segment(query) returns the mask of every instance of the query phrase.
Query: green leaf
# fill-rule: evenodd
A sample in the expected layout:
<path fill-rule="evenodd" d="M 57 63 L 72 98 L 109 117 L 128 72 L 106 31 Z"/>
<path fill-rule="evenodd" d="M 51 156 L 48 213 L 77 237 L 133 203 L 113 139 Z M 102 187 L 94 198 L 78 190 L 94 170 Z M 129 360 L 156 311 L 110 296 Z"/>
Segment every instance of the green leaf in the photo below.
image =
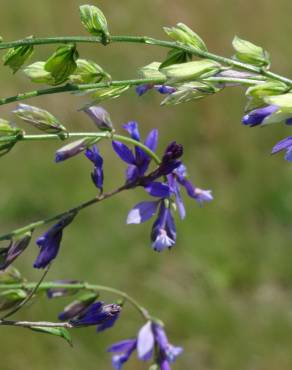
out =
<path fill-rule="evenodd" d="M 81 21 L 84 26 L 88 32 L 96 36 L 101 36 L 102 38 L 103 43 L 106 44 L 109 42 L 109 38 L 110 36 L 108 28 L 107 21 L 103 13 L 100 9 L 95 6 L 91 5 L 83 5 L 79 7 L 80 13 Z"/>
<path fill-rule="evenodd" d="M 191 60 L 192 60 L 192 54 L 188 53 L 187 52 L 175 49 L 173 49 L 168 52 L 168 55 L 165 61 L 160 65 L 159 69 L 161 69 L 173 64 L 178 64 L 187 62 Z"/>
<path fill-rule="evenodd" d="M 33 45 L 26 45 L 22 46 L 18 46 L 14 48 L 9 49 L 7 53 L 3 56 L 3 60 L 5 67 L 6 65 L 8 66 L 12 69 L 13 73 L 16 73 L 22 66 L 31 56 L 32 55 L 34 50 Z"/>
<path fill-rule="evenodd" d="M 72 339 L 70 334 L 68 330 L 64 328 L 58 328 L 40 327 L 31 327 L 30 329 L 37 332 L 48 334 L 60 337 L 66 340 L 67 343 L 71 346 L 72 346 Z"/>
<path fill-rule="evenodd" d="M 55 81 L 55 84 L 60 84 L 66 81 L 71 74 L 76 70 L 77 66 L 76 60 L 78 59 L 78 53 L 76 49 L 76 46 L 71 44 L 71 45 L 62 46 L 58 48 L 56 52 L 46 61 L 45 66 L 45 71 L 50 72 Z"/>
<path fill-rule="evenodd" d="M 238 60 L 243 62 L 252 64 L 256 66 L 266 67 L 270 66 L 270 58 L 268 52 L 263 49 L 263 48 L 252 43 L 248 41 L 242 39 L 237 36 L 235 36 L 232 43 L 233 47 L 234 48 L 236 52 L 235 56 Z"/>

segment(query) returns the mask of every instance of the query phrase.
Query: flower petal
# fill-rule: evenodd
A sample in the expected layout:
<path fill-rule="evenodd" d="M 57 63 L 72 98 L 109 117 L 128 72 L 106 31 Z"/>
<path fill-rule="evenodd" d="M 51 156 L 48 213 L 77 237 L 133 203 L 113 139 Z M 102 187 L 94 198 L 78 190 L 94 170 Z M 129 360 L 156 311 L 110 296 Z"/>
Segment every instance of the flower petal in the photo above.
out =
<path fill-rule="evenodd" d="M 168 185 L 163 183 L 157 182 L 153 182 L 151 183 L 145 187 L 145 190 L 152 196 L 162 198 L 166 198 L 170 196 L 170 189 Z"/>
<path fill-rule="evenodd" d="M 132 152 L 127 146 L 122 143 L 117 141 L 113 141 L 112 144 L 113 149 L 122 160 L 129 164 L 135 165 L 135 160 L 134 156 Z"/>
<path fill-rule="evenodd" d="M 152 329 L 152 322 L 148 321 L 140 330 L 138 334 L 137 343 L 137 347 L 138 357 L 140 360 L 147 361 L 151 359 L 153 353 L 155 341 Z"/>
<path fill-rule="evenodd" d="M 128 339 L 121 341 L 114 344 L 107 349 L 108 352 L 113 352 L 118 353 L 125 352 L 129 350 L 135 345 L 136 345 L 136 339 Z"/>
<path fill-rule="evenodd" d="M 139 224 L 144 222 L 148 220 L 156 213 L 159 202 L 155 201 L 145 201 L 147 202 L 142 202 L 137 204 L 129 213 L 127 219 L 127 224 Z"/>
<path fill-rule="evenodd" d="M 140 136 L 138 128 L 138 126 L 137 122 L 133 121 L 129 121 L 128 123 L 123 125 L 123 128 L 130 134 L 131 138 L 137 141 L 140 141 Z"/>
<path fill-rule="evenodd" d="M 146 139 L 144 143 L 148 148 L 154 152 L 156 151 L 158 142 L 158 130 L 156 129 L 152 129 L 154 130 L 151 130 Z"/>
<path fill-rule="evenodd" d="M 277 143 L 273 148 L 271 153 L 274 154 L 285 149 L 289 149 L 287 148 L 292 147 L 292 136 L 290 136 L 286 138 Z"/>

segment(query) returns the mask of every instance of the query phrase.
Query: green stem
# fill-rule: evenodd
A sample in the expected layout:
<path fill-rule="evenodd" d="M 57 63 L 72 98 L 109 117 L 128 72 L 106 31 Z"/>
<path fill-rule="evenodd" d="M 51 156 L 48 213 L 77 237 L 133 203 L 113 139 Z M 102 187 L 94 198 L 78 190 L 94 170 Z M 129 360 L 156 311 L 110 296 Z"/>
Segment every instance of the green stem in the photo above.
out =
<path fill-rule="evenodd" d="M 159 157 L 145 145 L 143 143 L 122 135 L 112 134 L 109 132 L 100 132 L 96 133 L 90 132 L 86 133 L 82 132 L 77 132 L 75 133 L 68 133 L 66 139 L 81 138 L 85 138 L 89 137 L 110 139 L 122 142 L 136 146 L 140 148 L 155 161 L 155 163 L 159 165 L 161 162 Z M 60 140 L 60 136 L 57 134 L 50 134 L 28 135 L 22 135 L 24 136 L 18 135 L 20 136 L 10 136 L 0 137 L 0 142 L 29 141 L 43 141 L 56 140 Z"/>
<path fill-rule="evenodd" d="M 161 84 L 166 81 L 166 77 L 161 77 L 155 79 L 151 78 L 147 79 L 136 79 L 116 81 L 107 82 L 103 83 L 87 84 L 75 85 L 77 84 L 68 84 L 56 87 L 46 88 L 27 92 L 18 94 L 10 97 L 0 99 L 0 105 L 3 105 L 36 97 L 46 95 L 62 93 L 67 92 L 78 92 L 95 89 L 104 88 L 112 86 L 122 86 L 126 85 L 131 86 L 135 86 L 148 83 L 155 84 Z"/>
<path fill-rule="evenodd" d="M 9 233 L 0 236 L 0 241 L 5 240 L 9 240 L 28 231 L 32 231 L 36 228 L 57 220 L 71 213 L 77 213 L 82 210 L 88 207 L 111 197 L 123 191 L 128 189 L 128 185 L 126 184 L 111 192 L 105 193 L 100 195 L 64 212 L 58 214 L 48 218 L 31 223 L 23 227 L 16 229 Z M 157 165 L 161 164 L 160 158 L 146 146 L 142 143 L 128 137 L 107 132 L 106 133 L 68 133 L 68 138 L 93 137 L 99 137 L 104 138 L 111 139 L 133 145 L 139 147 L 154 160 Z M 28 141 L 60 139 L 60 137 L 56 134 L 45 134 L 43 135 L 30 135 L 16 136 L 6 137 L 6 141 Z"/>
<path fill-rule="evenodd" d="M 76 213 L 92 205 L 102 201 L 111 197 L 128 188 L 125 186 L 123 186 L 111 192 L 103 194 L 87 201 L 77 206 L 66 211 L 45 219 L 34 222 L 27 225 L 18 229 L 16 229 L 9 233 L 0 236 L 0 241 L 5 240 L 9 240 L 16 236 L 20 235 L 28 231 L 33 231 L 34 229 L 60 219 L 66 216 L 71 213 Z"/>
<path fill-rule="evenodd" d="M 281 81 L 289 85 L 292 85 L 292 80 L 272 72 L 265 70 L 265 69 L 248 64 L 229 58 L 224 57 L 205 51 L 200 50 L 192 46 L 171 41 L 159 40 L 154 38 L 142 36 L 132 36 L 123 35 L 119 36 L 110 36 L 110 42 L 116 42 L 139 43 L 158 46 L 186 51 L 201 58 L 214 60 L 228 66 L 234 67 L 256 73 L 274 79 Z M 43 45 L 63 43 L 101 43 L 101 37 L 94 37 L 66 36 L 64 37 L 56 37 L 42 38 L 24 39 L 11 42 L 4 42 L 0 44 L 0 50 L 23 45 Z"/>
<path fill-rule="evenodd" d="M 142 316 L 146 320 L 150 320 L 151 317 L 146 309 L 142 306 L 133 298 L 124 292 L 114 288 L 101 285 L 89 284 L 85 282 L 83 283 L 66 284 L 55 282 L 42 282 L 38 287 L 38 292 L 45 291 L 49 289 L 55 289 L 78 290 L 96 291 L 97 292 L 102 291 L 110 293 L 117 295 L 121 297 L 130 303 Z M 34 282 L 28 282 L 30 283 L 12 284 L 0 284 L 0 290 L 11 289 L 19 289 L 32 290 L 36 287 L 38 283 Z"/>

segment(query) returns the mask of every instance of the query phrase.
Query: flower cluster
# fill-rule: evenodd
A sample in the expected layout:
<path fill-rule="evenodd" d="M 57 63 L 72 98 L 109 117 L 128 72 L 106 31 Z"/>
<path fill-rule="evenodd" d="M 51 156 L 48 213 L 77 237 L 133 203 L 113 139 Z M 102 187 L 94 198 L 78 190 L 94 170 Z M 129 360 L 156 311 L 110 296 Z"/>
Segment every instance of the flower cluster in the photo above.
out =
<path fill-rule="evenodd" d="M 144 361 L 149 361 L 152 359 L 154 363 L 162 370 L 170 370 L 170 366 L 183 351 L 182 347 L 177 347 L 170 344 L 164 329 L 160 324 L 150 321 L 148 321 L 140 330 L 137 336 L 137 338 L 124 340 L 114 344 L 107 351 L 113 353 L 112 361 L 113 367 L 117 370 L 121 370 L 124 363 L 126 363 L 134 351 L 137 350 L 138 359 Z"/>
<path fill-rule="evenodd" d="M 160 164 L 157 169 L 146 175 L 145 172 L 148 168 L 151 157 L 146 153 L 140 154 L 140 148 L 135 148 L 136 151 L 135 156 L 132 152 L 126 145 L 117 142 L 113 142 L 113 147 L 120 158 L 129 164 L 126 174 L 126 180 L 130 186 L 143 186 L 147 193 L 158 200 L 152 201 L 146 201 L 136 204 L 127 216 L 127 224 L 137 224 L 142 223 L 148 220 L 157 213 L 157 217 L 153 225 L 151 234 L 152 246 L 154 250 L 161 251 L 167 248 L 171 248 L 176 243 L 176 229 L 174 219 L 172 213 L 172 206 L 176 203 L 181 218 L 183 219 L 186 213 L 180 190 L 181 186 L 186 189 L 188 195 L 202 205 L 204 201 L 211 201 L 213 198 L 210 190 L 203 190 L 193 185 L 187 178 L 186 166 L 179 160 L 183 153 L 183 147 L 175 142 L 170 143 L 167 147 L 165 151 Z M 131 122 L 124 127 L 136 141 L 140 141 L 140 137 L 137 123 Z M 146 146 L 154 150 L 157 145 L 157 130 L 152 130 L 145 141 Z M 157 181 L 159 178 L 163 178 L 161 182 Z"/>

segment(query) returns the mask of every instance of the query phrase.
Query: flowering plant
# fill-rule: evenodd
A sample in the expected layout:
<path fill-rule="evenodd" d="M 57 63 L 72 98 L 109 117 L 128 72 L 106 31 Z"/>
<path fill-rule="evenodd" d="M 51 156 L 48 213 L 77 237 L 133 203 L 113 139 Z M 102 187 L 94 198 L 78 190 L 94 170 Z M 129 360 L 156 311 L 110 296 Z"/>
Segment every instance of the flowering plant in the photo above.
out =
<path fill-rule="evenodd" d="M 135 351 L 140 361 L 151 361 L 151 369 L 167 370 L 183 350 L 169 343 L 163 323 L 154 317 L 134 299 L 126 293 L 113 288 L 73 280 L 45 282 L 45 277 L 58 255 L 61 245 L 63 233 L 73 227 L 74 221 L 84 209 L 126 191 L 142 188 L 145 195 L 138 204 L 134 205 L 126 217 L 127 224 L 141 224 L 155 217 L 150 234 L 150 245 L 155 252 L 171 251 L 179 240 L 175 223 L 176 213 L 183 220 L 186 214 L 183 198 L 185 193 L 200 206 L 213 200 L 212 191 L 203 189 L 190 180 L 183 158 L 183 146 L 171 139 L 167 147 L 161 150 L 158 146 L 158 130 L 154 127 L 142 141 L 137 122 L 131 121 L 122 125 L 123 133 L 119 132 L 106 109 L 100 104 L 107 100 L 120 97 L 134 86 L 137 94 L 142 100 L 144 94 L 153 92 L 163 95 L 161 104 L 167 106 L 201 99 L 217 93 L 226 88 L 235 86 L 246 87 L 247 104 L 242 119 L 243 124 L 251 127 L 277 123 L 292 124 L 292 80 L 270 71 L 270 55 L 262 48 L 236 36 L 233 41 L 235 55 L 231 58 L 222 57 L 209 52 L 205 43 L 193 30 L 181 23 L 164 29 L 170 40 L 165 41 L 143 36 L 115 36 L 111 34 L 106 18 L 100 9 L 91 5 L 81 5 L 80 9 L 81 23 L 92 36 L 80 37 L 36 38 L 31 37 L 11 42 L 1 42 L 0 49 L 8 49 L 3 58 L 4 64 L 12 69 L 13 73 L 20 71 L 34 83 L 46 84 L 48 87 L 0 99 L 0 105 L 22 101 L 30 98 L 49 94 L 70 93 L 89 96 L 89 101 L 81 109 L 91 120 L 96 127 L 96 132 L 70 132 L 58 118 L 43 108 L 20 103 L 11 111 L 21 120 L 43 132 L 37 135 L 28 133 L 3 118 L 0 122 L 0 155 L 6 155 L 20 142 L 57 140 L 65 142 L 55 153 L 55 163 L 60 163 L 79 155 L 92 164 L 91 180 L 98 193 L 95 197 L 55 215 L 31 223 L 0 236 L 0 240 L 9 242 L 0 252 L 1 288 L 0 299 L 0 309 L 6 312 L 0 320 L 0 325 L 17 326 L 61 337 L 71 343 L 70 329 L 94 326 L 98 332 L 111 328 L 120 317 L 127 302 L 133 305 L 141 315 L 145 323 L 134 338 L 126 339 L 111 346 L 108 351 L 113 353 L 112 362 L 114 368 L 119 370 Z M 94 61 L 79 58 L 78 43 L 99 43 L 105 46 L 116 42 L 126 42 L 155 45 L 169 49 L 165 60 L 159 62 L 155 61 L 139 69 L 137 78 L 126 80 L 113 80 L 109 73 Z M 7 319 L 24 307 L 34 296 L 38 296 L 45 291 L 49 299 L 74 294 L 78 297 L 59 314 L 60 322 L 11 321 Z M 11 265 L 30 245 L 38 227 L 50 224 L 46 232 L 36 238 L 35 242 L 40 249 L 32 267 L 45 270 L 38 282 L 29 282 Z M 104 190 L 104 178 L 108 176 L 101 145 L 103 141 L 110 141 L 112 148 L 122 166 L 126 164 L 125 177 L 118 188 L 108 191 Z M 47 60 L 28 63 L 36 45 L 61 44 Z M 292 161 L 292 139 L 288 136 L 273 147 L 272 154 L 285 150 L 287 160 Z M 117 295 L 119 300 L 109 303 L 99 300 L 102 291 Z M 191 60 L 195 56 L 201 60 Z"/>

